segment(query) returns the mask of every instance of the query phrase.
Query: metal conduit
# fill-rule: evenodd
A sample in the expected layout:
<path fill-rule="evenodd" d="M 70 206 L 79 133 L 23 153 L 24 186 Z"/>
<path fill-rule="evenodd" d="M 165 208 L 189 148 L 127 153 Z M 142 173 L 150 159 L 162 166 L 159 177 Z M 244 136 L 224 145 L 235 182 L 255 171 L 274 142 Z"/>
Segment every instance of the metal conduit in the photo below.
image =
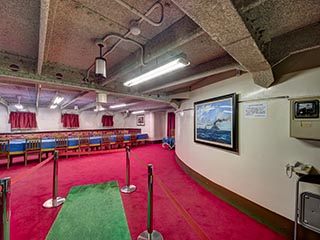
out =
<path fill-rule="evenodd" d="M 155 22 L 147 17 L 131 6 L 124 2 L 120 0 L 115 0 L 116 2 L 126 8 L 130 11 L 138 16 L 150 24 L 154 26 L 160 26 L 162 24 L 163 20 L 163 15 L 164 17 L 163 10 L 163 5 L 160 3 L 158 2 L 154 4 L 160 4 L 161 8 L 161 17 L 159 21 L 157 22 Z"/>
<path fill-rule="evenodd" d="M 144 58 L 144 47 L 140 43 L 135 41 L 131 39 L 126 38 L 116 34 L 112 34 L 105 36 L 102 40 L 103 42 L 107 41 L 110 38 L 116 38 L 120 39 L 115 45 L 121 41 L 124 41 L 132 43 L 139 47 L 141 51 L 141 56 L 140 61 L 141 59 L 141 63 L 144 67 L 146 64 Z M 92 68 L 93 68 L 94 64 L 92 64 L 88 70 L 87 73 L 86 78 L 88 79 L 89 77 L 89 73 Z M 115 48 L 114 46 L 111 50 L 113 51 Z M 103 54 L 103 56 L 107 55 L 108 54 Z M 111 52 L 112 51 L 108 51 L 107 53 Z"/>
<path fill-rule="evenodd" d="M 149 16 L 156 8 L 160 7 L 162 10 L 162 20 L 160 21 L 163 21 L 163 5 L 160 3 L 158 2 L 154 4 L 143 16 Z M 112 53 L 115 49 L 123 40 L 120 37 L 119 39 L 108 51 L 103 54 L 103 57 L 105 57 Z M 87 80 L 89 77 L 90 70 L 94 67 L 94 63 L 88 68 L 86 78 Z M 138 21 L 139 24 L 143 22 L 146 19 L 143 17 L 141 17 Z M 128 37 L 131 33 L 130 30 L 122 37 L 124 38 Z"/>
<path fill-rule="evenodd" d="M 135 41 L 131 39 L 125 38 L 119 35 L 114 34 L 110 34 L 110 35 L 105 36 L 103 40 L 104 42 L 108 40 L 108 39 L 113 37 L 116 38 L 121 39 L 123 41 L 130 42 L 138 46 L 141 50 L 141 63 L 142 65 L 146 65 L 145 61 L 144 60 L 144 49 L 143 45 L 142 45 L 138 42 Z"/>
<path fill-rule="evenodd" d="M 146 16 L 150 15 L 153 11 L 154 10 L 160 6 L 162 7 L 162 4 L 160 3 L 155 3 L 145 14 L 144 16 Z M 119 41 L 118 41 L 102 56 L 106 56 L 108 55 L 112 52 L 113 52 L 116 47 L 120 44 L 122 40 L 120 38 Z M 129 36 L 131 32 L 130 33 L 130 29 L 123 37 L 125 38 Z M 142 18 L 141 17 L 138 21 L 139 24 L 143 22 L 145 20 Z"/>

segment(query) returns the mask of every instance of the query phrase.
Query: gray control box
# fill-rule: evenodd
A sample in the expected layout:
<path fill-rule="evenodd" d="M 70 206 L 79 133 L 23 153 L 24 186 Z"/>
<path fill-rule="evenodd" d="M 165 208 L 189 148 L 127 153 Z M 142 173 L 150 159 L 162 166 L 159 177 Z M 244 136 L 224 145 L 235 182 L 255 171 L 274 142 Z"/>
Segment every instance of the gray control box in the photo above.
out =
<path fill-rule="evenodd" d="M 290 99 L 290 136 L 296 138 L 307 139 L 320 140 L 320 115 L 319 113 L 320 97 L 310 97 L 306 98 L 302 98 Z"/>

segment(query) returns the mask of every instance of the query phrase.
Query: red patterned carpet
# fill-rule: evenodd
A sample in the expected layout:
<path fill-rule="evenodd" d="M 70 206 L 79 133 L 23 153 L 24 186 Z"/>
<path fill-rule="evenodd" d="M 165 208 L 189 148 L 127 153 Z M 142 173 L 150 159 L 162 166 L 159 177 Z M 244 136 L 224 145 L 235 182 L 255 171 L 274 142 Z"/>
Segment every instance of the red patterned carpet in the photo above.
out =
<path fill-rule="evenodd" d="M 168 240 L 193 240 L 202 239 L 225 240 L 284 240 L 284 237 L 262 225 L 216 197 L 200 186 L 187 176 L 176 163 L 174 157 L 174 151 L 162 149 L 161 144 L 133 147 L 131 154 L 131 183 L 137 185 L 137 191 L 131 194 L 121 194 L 124 205 L 132 239 L 136 239 L 139 234 L 147 229 L 147 163 L 152 163 L 154 167 L 154 229 L 158 231 Z M 44 239 L 50 228 L 60 208 L 52 209 L 42 209 L 43 202 L 51 197 L 52 191 L 52 172 L 53 164 L 51 160 L 35 172 L 12 185 L 11 202 L 11 240 Z M 65 158 L 59 159 L 59 196 L 65 197 L 72 186 L 116 180 L 122 187 L 125 183 L 125 152 L 110 153 L 110 154 Z M 35 166 L 38 162 L 34 162 L 25 167 L 21 164 L 14 164 L 9 170 L 5 170 L 5 163 L 0 165 L 0 177 L 9 176 L 13 178 Z"/>

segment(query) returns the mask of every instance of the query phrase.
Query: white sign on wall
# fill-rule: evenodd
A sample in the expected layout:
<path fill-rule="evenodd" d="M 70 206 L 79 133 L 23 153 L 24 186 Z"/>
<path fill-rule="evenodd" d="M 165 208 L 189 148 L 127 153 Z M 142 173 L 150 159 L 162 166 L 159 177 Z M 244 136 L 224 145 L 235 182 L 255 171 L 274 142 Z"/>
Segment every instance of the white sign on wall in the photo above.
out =
<path fill-rule="evenodd" d="M 267 103 L 265 102 L 261 103 L 255 103 L 245 104 L 244 110 L 245 116 L 245 118 L 266 118 L 267 116 Z"/>

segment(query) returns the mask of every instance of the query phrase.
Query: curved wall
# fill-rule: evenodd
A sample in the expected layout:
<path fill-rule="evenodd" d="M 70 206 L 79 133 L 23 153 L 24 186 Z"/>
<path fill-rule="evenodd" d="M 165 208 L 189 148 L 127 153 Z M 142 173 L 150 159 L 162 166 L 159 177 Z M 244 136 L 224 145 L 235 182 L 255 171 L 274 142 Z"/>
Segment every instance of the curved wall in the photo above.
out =
<path fill-rule="evenodd" d="M 252 99 L 267 98 L 280 96 L 299 97 L 320 95 L 320 68 L 296 73 L 291 76 L 288 80 L 266 89 L 254 84 L 252 78 L 247 74 L 210 85 L 191 92 L 191 98 L 181 105 L 180 110 L 186 110 L 176 114 L 176 155 L 188 166 L 203 176 L 231 191 L 236 193 L 268 209 L 292 220 L 294 219 L 295 184 L 298 177 L 288 178 L 285 173 L 285 167 L 287 163 L 293 164 L 297 161 L 314 165 L 316 169 L 320 170 L 320 141 L 301 140 L 289 137 L 290 101 L 284 98 L 250 102 L 264 102 L 267 104 L 267 118 L 244 118 L 244 105 L 249 102 L 238 102 L 238 130 L 239 150 L 237 154 L 211 146 L 200 144 L 194 142 L 193 110 L 187 110 L 193 107 L 194 102 L 235 92 L 238 96 L 238 101 Z M 320 188 L 306 185 L 305 189 L 311 187 L 313 191 L 320 192 Z"/>

